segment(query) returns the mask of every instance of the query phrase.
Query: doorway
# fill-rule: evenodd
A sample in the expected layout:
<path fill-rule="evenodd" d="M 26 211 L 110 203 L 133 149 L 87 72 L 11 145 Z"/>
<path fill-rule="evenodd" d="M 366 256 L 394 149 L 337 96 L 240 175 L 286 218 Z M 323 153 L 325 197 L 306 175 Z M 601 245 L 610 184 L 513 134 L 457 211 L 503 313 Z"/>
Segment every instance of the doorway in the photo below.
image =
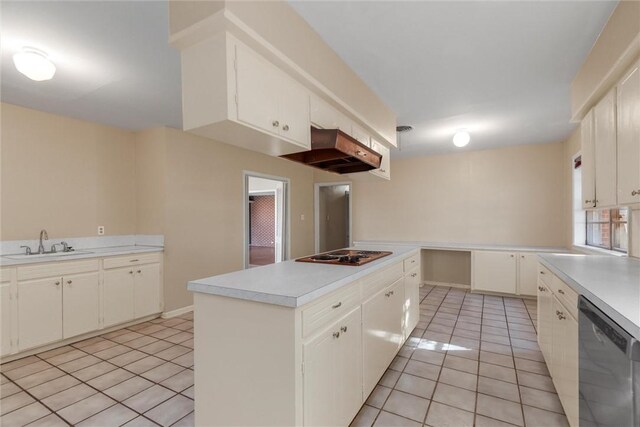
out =
<path fill-rule="evenodd" d="M 315 212 L 314 216 L 315 222 L 315 249 L 316 253 L 320 253 L 351 246 L 351 228 L 352 224 L 351 215 L 351 182 L 340 182 L 338 183 L 319 183 L 315 184 Z"/>
<path fill-rule="evenodd" d="M 244 177 L 245 181 L 245 211 L 244 256 L 244 268 L 251 268 L 280 262 L 288 258 L 288 190 L 289 182 L 287 178 L 275 177 L 245 171 Z"/>

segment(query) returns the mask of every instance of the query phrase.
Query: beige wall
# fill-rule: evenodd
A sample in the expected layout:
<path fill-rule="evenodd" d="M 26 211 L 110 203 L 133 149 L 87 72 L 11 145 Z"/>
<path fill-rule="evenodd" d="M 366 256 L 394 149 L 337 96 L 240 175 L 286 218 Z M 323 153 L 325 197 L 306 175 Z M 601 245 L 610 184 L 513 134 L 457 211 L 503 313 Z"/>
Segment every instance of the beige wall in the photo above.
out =
<path fill-rule="evenodd" d="M 348 245 L 348 231 L 349 223 L 348 219 L 349 199 L 346 193 L 350 187 L 346 185 L 319 187 L 319 251 L 322 252 L 343 248 Z"/>
<path fill-rule="evenodd" d="M 553 246 L 564 246 L 566 242 L 565 233 L 566 224 L 562 209 L 565 203 L 565 191 L 563 183 L 563 143 L 520 146 L 482 151 L 473 151 L 435 156 L 396 160 L 392 161 L 392 180 L 355 181 L 353 189 L 354 240 L 395 240 Z M 322 181 L 328 177 L 318 175 L 317 180 Z"/>
<path fill-rule="evenodd" d="M 311 168 L 285 160 L 238 148 L 169 128 L 157 130 L 160 135 L 159 139 L 153 142 L 136 140 L 137 156 L 158 159 L 164 157 L 164 196 L 154 198 L 164 200 L 164 226 L 158 231 L 165 235 L 165 296 L 166 310 L 171 310 L 191 304 L 192 298 L 185 285 L 190 280 L 242 269 L 243 258 L 243 170 L 289 178 L 291 197 L 291 257 L 299 257 L 313 252 L 313 172 Z M 138 186 L 139 192 L 144 194 L 146 185 L 153 187 L 162 178 L 153 178 Z M 140 212 L 139 218 L 143 218 L 152 214 Z M 155 209 L 156 203 L 148 203 L 149 209 Z M 141 203 L 141 212 L 146 204 Z"/>
<path fill-rule="evenodd" d="M 565 231 L 565 246 L 570 248 L 573 244 L 573 187 L 573 159 L 577 153 L 581 151 L 581 131 L 579 126 L 563 144 L 563 179 L 565 195 L 565 199 L 562 211 L 564 215 L 564 219 L 566 224 Z"/>
<path fill-rule="evenodd" d="M 616 73 L 621 74 L 637 57 L 640 52 L 640 2 L 633 0 L 620 1 L 574 79 L 571 86 L 571 99 L 572 115 L 576 116 L 580 110 L 584 115 L 592 105 L 607 91 L 609 86 L 619 77 Z M 579 114 L 578 119 L 583 116 Z"/>
<path fill-rule="evenodd" d="M 135 232 L 136 214 L 135 173 L 133 136 L 131 132 L 89 122 L 82 121 L 2 103 L 0 120 L 2 124 L 0 136 L 1 146 L 1 189 L 0 227 L 2 240 L 36 239 L 41 228 L 47 228 L 50 238 L 63 237 L 75 237 L 96 235 L 98 225 L 105 225 L 106 235 L 131 234 Z"/>

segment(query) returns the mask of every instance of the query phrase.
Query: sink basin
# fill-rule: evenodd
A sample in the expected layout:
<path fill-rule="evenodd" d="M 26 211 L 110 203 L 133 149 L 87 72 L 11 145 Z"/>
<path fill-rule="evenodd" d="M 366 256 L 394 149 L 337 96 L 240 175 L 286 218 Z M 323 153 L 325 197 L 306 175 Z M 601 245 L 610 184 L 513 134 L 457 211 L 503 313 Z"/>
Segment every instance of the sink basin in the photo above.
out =
<path fill-rule="evenodd" d="M 16 260 L 46 258 L 61 257 L 73 255 L 89 254 L 93 252 L 78 250 L 80 251 L 61 252 L 41 254 L 33 254 L 29 255 L 23 254 L 7 255 L 3 256 L 4 258 Z"/>

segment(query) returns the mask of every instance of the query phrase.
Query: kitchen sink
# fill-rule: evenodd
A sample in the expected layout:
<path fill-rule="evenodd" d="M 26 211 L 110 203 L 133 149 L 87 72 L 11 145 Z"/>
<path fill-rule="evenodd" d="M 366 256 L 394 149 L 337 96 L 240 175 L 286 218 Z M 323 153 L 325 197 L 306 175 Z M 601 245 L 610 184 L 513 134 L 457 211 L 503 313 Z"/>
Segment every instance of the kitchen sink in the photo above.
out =
<path fill-rule="evenodd" d="M 58 252 L 54 253 L 38 254 L 32 254 L 28 255 L 24 254 L 4 255 L 3 257 L 9 259 L 18 260 L 29 259 L 48 258 L 61 257 L 73 255 L 91 254 L 92 252 L 88 251 L 84 251 L 80 250 L 81 251 Z"/>

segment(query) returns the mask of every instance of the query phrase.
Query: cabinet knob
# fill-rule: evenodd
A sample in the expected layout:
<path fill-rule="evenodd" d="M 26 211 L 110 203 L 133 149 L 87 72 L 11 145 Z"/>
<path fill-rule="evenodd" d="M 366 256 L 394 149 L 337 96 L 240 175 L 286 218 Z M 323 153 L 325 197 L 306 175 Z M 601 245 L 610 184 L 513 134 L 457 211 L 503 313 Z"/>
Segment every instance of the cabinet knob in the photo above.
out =
<path fill-rule="evenodd" d="M 141 270 L 137 270 L 137 273 L 141 273 Z"/>
<path fill-rule="evenodd" d="M 285 131 L 288 131 L 290 129 L 288 125 L 285 124 L 283 127 L 284 132 Z"/>
<path fill-rule="evenodd" d="M 279 121 L 275 120 L 277 121 L 273 121 L 272 123 L 273 127 L 278 127 L 279 125 Z"/>
<path fill-rule="evenodd" d="M 60 286 L 61 282 L 60 284 L 60 281 L 56 281 L 55 284 L 56 286 Z"/>
<path fill-rule="evenodd" d="M 416 277 L 417 275 L 417 273 L 413 273 L 412 275 L 411 273 L 411 277 Z"/>
<path fill-rule="evenodd" d="M 394 294 L 394 291 L 390 291 L 384 294 L 386 295 L 384 296 L 389 297 Z"/>
<path fill-rule="evenodd" d="M 561 289 L 559 289 L 558 292 L 559 293 L 563 295 L 566 293 Z"/>
<path fill-rule="evenodd" d="M 68 284 L 72 284 L 72 280 L 68 280 L 67 283 Z"/>
<path fill-rule="evenodd" d="M 346 333 L 347 331 L 347 326 L 344 326 L 340 328 L 343 333 Z"/>
<path fill-rule="evenodd" d="M 133 274 L 134 273 L 132 269 L 130 272 L 129 270 L 129 274 Z"/>
<path fill-rule="evenodd" d="M 640 190 L 633 190 L 631 193 L 632 196 L 640 195 Z"/>
<path fill-rule="evenodd" d="M 543 275 L 546 273 L 544 271 L 540 271 L 540 274 Z"/>
<path fill-rule="evenodd" d="M 386 170 L 384 169 L 380 169 L 381 174 L 382 173 L 386 173 Z"/>
<path fill-rule="evenodd" d="M 340 307 L 341 307 L 342 303 L 340 302 L 336 303 L 338 304 L 332 305 L 332 309 L 336 309 Z"/>
<path fill-rule="evenodd" d="M 514 255 L 512 254 L 509 256 L 512 258 L 514 258 Z"/>
<path fill-rule="evenodd" d="M 337 339 L 338 338 L 340 337 L 340 332 L 334 332 L 333 335 L 333 337 Z"/>

